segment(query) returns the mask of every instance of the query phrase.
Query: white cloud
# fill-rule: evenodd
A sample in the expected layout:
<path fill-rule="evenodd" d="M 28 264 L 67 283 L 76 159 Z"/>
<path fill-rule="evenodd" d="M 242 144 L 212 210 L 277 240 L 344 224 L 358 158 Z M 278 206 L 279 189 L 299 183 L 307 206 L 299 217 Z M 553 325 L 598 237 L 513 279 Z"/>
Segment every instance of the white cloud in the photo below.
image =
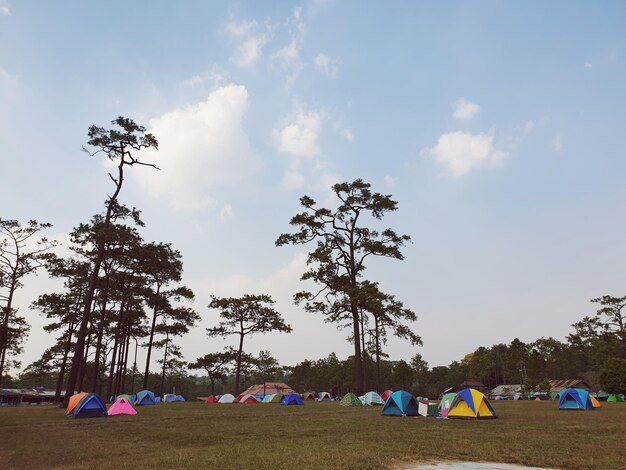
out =
<path fill-rule="evenodd" d="M 7 0 L 0 0 L 0 16 L 8 16 L 11 14 L 10 11 L 10 5 Z"/>
<path fill-rule="evenodd" d="M 480 106 L 477 104 L 469 101 L 464 98 L 461 98 L 453 103 L 454 108 L 453 117 L 459 120 L 471 120 L 480 110 Z"/>
<path fill-rule="evenodd" d="M 301 47 L 296 39 L 292 39 L 288 45 L 272 54 L 271 58 L 275 60 L 280 60 L 286 62 L 290 62 L 297 61 L 300 57 L 300 47 Z"/>
<path fill-rule="evenodd" d="M 390 186 L 394 186 L 395 184 L 399 179 L 398 177 L 394 177 L 389 175 L 387 175 L 384 177 L 384 181 L 386 185 Z"/>
<path fill-rule="evenodd" d="M 314 62 L 315 68 L 321 73 L 329 77 L 336 77 L 338 72 L 339 66 L 341 62 L 340 58 L 332 58 L 323 53 L 320 53 L 315 57 Z"/>
<path fill-rule="evenodd" d="M 282 181 L 282 187 L 286 190 L 292 190 L 299 189 L 303 187 L 305 183 L 305 179 L 303 175 L 299 171 L 295 170 L 287 170 L 284 175 Z"/>
<path fill-rule="evenodd" d="M 205 101 L 168 112 L 157 118 L 150 120 L 150 132 L 154 134 L 159 143 L 159 150 L 148 149 L 141 153 L 142 160 L 158 164 L 160 171 L 144 168 L 133 169 L 131 174 L 138 179 L 141 186 L 150 196 L 168 201 L 172 208 L 196 210 L 206 208 L 216 204 L 211 194 L 215 187 L 240 181 L 254 172 L 258 164 L 242 126 L 242 120 L 247 108 L 248 94 L 245 87 L 232 84 L 218 88 Z"/>
<path fill-rule="evenodd" d="M 262 56 L 263 49 L 270 40 L 271 36 L 271 32 L 267 26 L 264 31 L 259 31 L 259 26 L 256 21 L 241 20 L 243 21 L 229 23 L 224 29 L 225 34 L 234 40 L 238 41 L 238 45 L 234 54 L 230 57 L 230 61 L 235 65 L 241 68 L 248 68 L 254 66 Z"/>
<path fill-rule="evenodd" d="M 450 175 L 456 177 L 466 175 L 471 169 L 485 167 L 489 168 L 495 166 L 499 163 L 508 158 L 508 153 L 496 149 L 493 142 L 494 138 L 494 132 L 474 134 L 458 131 L 444 134 L 440 136 L 435 147 L 426 150 L 424 154 L 432 158 L 437 162 L 444 165 Z"/>
<path fill-rule="evenodd" d="M 584 67 L 588 69 L 591 69 L 592 68 L 592 64 L 589 62 L 585 62 Z"/>
<path fill-rule="evenodd" d="M 354 141 L 354 136 L 352 132 L 348 129 L 343 129 L 341 132 L 341 134 L 347 141 L 352 142 Z"/>
<path fill-rule="evenodd" d="M 277 137 L 279 151 L 295 156 L 300 157 L 311 158 L 319 154 L 319 149 L 317 143 L 324 118 L 324 114 L 322 111 L 310 110 L 305 110 L 301 108 L 296 111 L 295 115 L 290 118 L 289 123 L 280 130 L 274 132 L 276 139 Z"/>
<path fill-rule="evenodd" d="M 225 204 L 221 210 L 220 213 L 220 220 L 224 220 L 228 219 L 232 217 L 232 206 L 229 204 Z"/>
<path fill-rule="evenodd" d="M 563 151 L 564 147 L 561 141 L 560 135 L 558 135 L 553 138 L 551 142 L 551 147 L 554 152 L 559 153 Z"/>

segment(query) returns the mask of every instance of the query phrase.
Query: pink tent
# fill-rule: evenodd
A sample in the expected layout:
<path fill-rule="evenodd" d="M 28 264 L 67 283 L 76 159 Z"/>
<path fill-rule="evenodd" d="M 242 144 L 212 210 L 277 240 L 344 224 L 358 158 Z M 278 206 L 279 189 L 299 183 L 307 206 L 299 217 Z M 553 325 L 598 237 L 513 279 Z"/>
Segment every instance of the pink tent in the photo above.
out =
<path fill-rule="evenodd" d="M 120 397 L 108 410 L 108 416 L 125 414 L 128 415 L 134 415 L 138 413 L 136 411 L 126 398 Z"/>

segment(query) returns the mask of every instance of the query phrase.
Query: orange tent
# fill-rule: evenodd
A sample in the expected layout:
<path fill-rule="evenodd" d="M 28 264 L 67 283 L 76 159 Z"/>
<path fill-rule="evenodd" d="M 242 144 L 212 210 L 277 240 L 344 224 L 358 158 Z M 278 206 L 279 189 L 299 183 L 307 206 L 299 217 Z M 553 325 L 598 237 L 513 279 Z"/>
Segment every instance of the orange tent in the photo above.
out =
<path fill-rule="evenodd" d="M 77 406 L 83 397 L 84 397 L 89 394 L 85 392 L 81 392 L 72 396 L 69 400 L 67 409 L 66 414 L 70 414 L 73 409 Z"/>
<path fill-rule="evenodd" d="M 599 402 L 594 396 L 590 395 L 589 394 L 593 407 L 596 408 L 601 408 L 601 404 Z"/>

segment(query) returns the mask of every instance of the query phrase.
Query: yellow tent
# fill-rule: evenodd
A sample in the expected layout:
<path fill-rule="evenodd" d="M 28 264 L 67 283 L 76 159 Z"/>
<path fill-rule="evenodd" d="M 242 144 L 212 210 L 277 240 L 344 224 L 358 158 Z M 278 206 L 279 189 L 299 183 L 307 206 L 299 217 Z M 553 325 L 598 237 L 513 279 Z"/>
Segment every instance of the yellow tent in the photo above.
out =
<path fill-rule="evenodd" d="M 448 413 L 448 418 L 490 419 L 497 418 L 496 414 L 486 398 L 482 393 L 474 389 L 469 388 L 460 391 L 453 400 Z"/>

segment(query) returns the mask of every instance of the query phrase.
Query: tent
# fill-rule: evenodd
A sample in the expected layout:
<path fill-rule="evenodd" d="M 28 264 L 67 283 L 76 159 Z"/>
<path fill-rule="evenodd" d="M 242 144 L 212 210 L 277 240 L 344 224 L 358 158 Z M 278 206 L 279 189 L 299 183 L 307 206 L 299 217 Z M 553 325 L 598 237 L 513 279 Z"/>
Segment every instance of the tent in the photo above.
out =
<path fill-rule="evenodd" d="M 385 390 L 381 396 L 383 403 L 390 397 L 393 392 L 394 391 L 389 390 Z"/>
<path fill-rule="evenodd" d="M 244 394 L 240 394 L 234 399 L 234 403 L 239 403 L 244 396 Z"/>
<path fill-rule="evenodd" d="M 315 400 L 315 394 L 311 392 L 307 392 L 303 394 L 302 397 L 303 400 Z"/>
<path fill-rule="evenodd" d="M 285 395 L 282 401 L 281 400 L 281 405 L 304 405 L 304 401 L 302 399 L 298 394 L 294 393 L 286 395 Z"/>
<path fill-rule="evenodd" d="M 205 399 L 207 400 L 204 400 L 204 403 L 209 404 L 213 404 L 218 403 L 218 401 L 216 397 L 212 395 L 210 395 L 210 396 Z"/>
<path fill-rule="evenodd" d="M 340 402 L 340 405 L 345 406 L 363 406 L 363 404 L 359 398 L 355 395 L 352 393 L 347 393 L 342 399 Z"/>
<path fill-rule="evenodd" d="M 590 395 L 590 399 L 592 403 L 594 409 L 595 408 L 601 408 L 601 405 L 597 398 L 593 397 L 595 396 Z"/>
<path fill-rule="evenodd" d="M 285 395 L 282 394 L 282 393 L 278 393 L 272 396 L 274 397 L 271 399 L 271 403 L 282 403 L 282 401 Z"/>
<path fill-rule="evenodd" d="M 259 403 L 259 400 L 253 395 L 250 394 L 243 396 L 238 403 L 245 404 L 255 404 Z"/>
<path fill-rule="evenodd" d="M 223 394 L 218 401 L 221 404 L 234 403 L 235 399 L 235 397 L 231 394 Z"/>
<path fill-rule="evenodd" d="M 83 418 L 104 417 L 108 416 L 106 406 L 100 397 L 94 393 L 88 393 L 90 394 L 85 394 L 75 406 L 67 415 L 76 418 Z"/>
<path fill-rule="evenodd" d="M 120 397 L 122 397 L 126 399 L 127 401 L 132 402 L 134 401 L 133 397 L 131 395 L 127 394 L 121 394 L 117 396 L 115 401 L 119 400 Z"/>
<path fill-rule="evenodd" d="M 611 394 L 607 399 L 607 402 L 623 402 L 625 401 L 623 397 L 619 395 L 615 394 Z"/>
<path fill-rule="evenodd" d="M 69 415 L 72 411 L 84 397 L 88 395 L 89 394 L 85 392 L 81 392 L 76 394 L 71 397 L 70 398 L 68 402 L 68 406 L 66 410 L 66 414 Z"/>
<path fill-rule="evenodd" d="M 143 390 L 139 392 L 138 391 L 136 399 L 134 403 L 136 405 L 152 405 L 156 403 L 157 401 L 153 392 L 147 390 Z"/>
<path fill-rule="evenodd" d="M 275 394 L 266 394 L 261 401 L 261 403 L 271 403 L 273 398 Z"/>
<path fill-rule="evenodd" d="M 180 402 L 184 402 L 185 400 L 183 396 L 181 395 L 176 395 L 175 400 L 175 401 Z"/>
<path fill-rule="evenodd" d="M 437 407 L 438 411 L 438 415 L 442 417 L 447 417 L 451 405 L 453 401 L 456 396 L 456 393 L 446 393 L 441 399 Z"/>
<path fill-rule="evenodd" d="M 332 398 L 329 392 L 321 392 L 320 391 L 318 400 L 321 401 L 332 401 Z"/>
<path fill-rule="evenodd" d="M 385 403 L 381 414 L 384 416 L 418 416 L 418 407 L 414 396 L 406 391 L 400 390 L 391 394 L 389 398 Z"/>
<path fill-rule="evenodd" d="M 163 397 L 162 401 L 165 403 L 171 403 L 176 401 L 176 395 L 172 394 L 165 394 Z"/>
<path fill-rule="evenodd" d="M 379 394 L 375 391 L 371 391 L 367 393 L 362 397 L 359 397 L 360 401 L 361 400 L 364 405 L 383 405 L 383 401 Z"/>
<path fill-rule="evenodd" d="M 460 391 L 454 399 L 448 412 L 448 418 L 488 419 L 495 419 L 497 416 L 484 394 L 475 389 L 467 388 Z"/>
<path fill-rule="evenodd" d="M 124 415 L 133 415 L 137 414 L 136 410 L 133 408 L 128 399 L 127 398 L 119 396 L 115 403 L 110 406 L 108 410 L 108 414 L 109 416 L 126 414 Z"/>
<path fill-rule="evenodd" d="M 585 390 L 579 389 L 567 389 L 560 392 L 559 407 L 560 410 L 593 410 L 593 405 L 589 393 Z"/>
<path fill-rule="evenodd" d="M 438 407 L 436 403 L 432 403 L 426 400 L 420 400 L 418 403 L 418 415 L 426 417 L 434 417 L 437 415 L 437 411 Z"/>

